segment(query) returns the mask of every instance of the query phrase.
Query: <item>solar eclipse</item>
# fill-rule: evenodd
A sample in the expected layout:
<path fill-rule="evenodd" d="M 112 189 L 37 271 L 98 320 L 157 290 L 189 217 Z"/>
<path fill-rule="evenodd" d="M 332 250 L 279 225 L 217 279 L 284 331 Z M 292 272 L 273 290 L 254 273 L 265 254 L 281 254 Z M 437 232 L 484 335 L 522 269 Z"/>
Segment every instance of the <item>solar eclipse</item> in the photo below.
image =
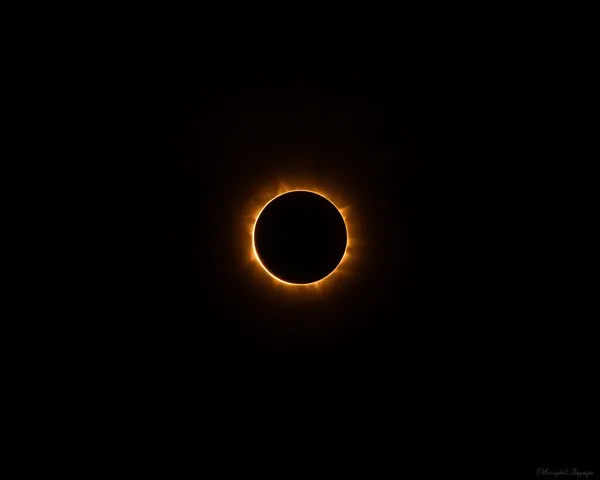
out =
<path fill-rule="evenodd" d="M 348 232 L 345 220 L 340 210 L 326 197 L 316 192 L 305 190 L 292 190 L 277 196 L 271 200 L 262 208 L 255 221 L 252 237 L 254 254 L 267 274 L 280 282 L 290 285 L 310 285 L 323 281 L 335 271 L 345 256 L 348 245 Z"/>
<path fill-rule="evenodd" d="M 248 382 L 262 378 L 279 388 L 278 378 L 290 378 L 311 381 L 323 371 L 323 379 L 355 378 L 355 372 L 382 372 L 382 376 L 402 370 L 422 337 L 427 344 L 432 337 L 420 331 L 433 326 L 447 334 L 446 319 L 455 299 L 472 299 L 461 288 L 461 268 L 445 268 L 453 244 L 462 234 L 456 212 L 446 200 L 444 171 L 452 171 L 450 158 L 445 158 L 450 130 L 429 128 L 427 117 L 415 124 L 407 111 L 413 102 L 426 117 L 431 91 L 404 88 L 405 70 L 397 79 L 352 69 L 328 73 L 311 66 L 264 72 L 253 58 L 241 70 L 226 57 L 216 68 L 198 67 L 198 76 L 169 76 L 164 97 L 153 103 L 153 111 L 160 112 L 158 133 L 147 140 L 160 160 L 158 180 L 160 235 L 160 311 L 144 322 L 144 334 L 152 340 L 154 363 L 168 363 L 167 377 L 178 371 L 182 381 L 206 367 L 206 377 L 232 379 L 233 395 Z M 301 196 L 315 199 L 313 207 L 292 208 L 291 200 Z M 139 328 L 138 321 L 128 322 L 134 335 Z M 319 204 L 327 211 L 319 222 Z M 297 375 L 305 367 L 312 375 Z"/>

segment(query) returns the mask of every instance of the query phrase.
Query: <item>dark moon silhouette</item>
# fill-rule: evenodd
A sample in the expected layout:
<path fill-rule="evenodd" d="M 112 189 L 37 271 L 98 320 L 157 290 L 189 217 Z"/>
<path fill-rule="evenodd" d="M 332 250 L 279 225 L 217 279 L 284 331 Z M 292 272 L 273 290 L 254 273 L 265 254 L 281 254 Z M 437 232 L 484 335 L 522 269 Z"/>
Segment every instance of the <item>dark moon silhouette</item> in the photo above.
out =
<path fill-rule="evenodd" d="M 262 264 L 272 275 L 285 282 L 297 284 L 306 284 L 316 282 L 326 277 L 335 270 L 343 258 L 347 243 L 347 232 L 344 220 L 339 210 L 326 198 L 316 193 L 305 191 L 292 191 L 275 198 L 262 211 L 257 219 L 254 231 L 254 245 L 258 256 Z"/>

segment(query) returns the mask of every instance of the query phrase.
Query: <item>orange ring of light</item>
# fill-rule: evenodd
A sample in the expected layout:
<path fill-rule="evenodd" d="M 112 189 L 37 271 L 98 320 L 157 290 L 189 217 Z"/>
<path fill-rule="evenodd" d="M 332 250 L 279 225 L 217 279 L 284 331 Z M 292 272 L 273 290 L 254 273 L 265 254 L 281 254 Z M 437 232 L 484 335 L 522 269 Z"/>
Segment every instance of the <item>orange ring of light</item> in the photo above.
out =
<path fill-rule="evenodd" d="M 311 190 L 303 189 L 294 189 L 279 194 L 274 197 L 265 204 L 259 212 L 254 223 L 252 231 L 252 247 L 254 256 L 263 269 L 274 279 L 286 285 L 293 286 L 301 286 L 299 287 L 314 285 L 321 283 L 333 274 L 334 274 L 345 258 L 350 240 L 348 225 L 340 209 L 336 206 L 334 202 L 322 194 Z M 346 243 L 344 253 L 335 268 L 326 276 L 314 282 L 304 283 L 293 283 L 282 280 L 271 273 L 262 262 L 256 250 L 254 238 L 255 238 L 255 228 L 262 211 L 273 201 L 279 197 L 294 192 L 306 192 L 318 195 L 332 204 L 341 216 L 344 223 L 346 234 Z"/>

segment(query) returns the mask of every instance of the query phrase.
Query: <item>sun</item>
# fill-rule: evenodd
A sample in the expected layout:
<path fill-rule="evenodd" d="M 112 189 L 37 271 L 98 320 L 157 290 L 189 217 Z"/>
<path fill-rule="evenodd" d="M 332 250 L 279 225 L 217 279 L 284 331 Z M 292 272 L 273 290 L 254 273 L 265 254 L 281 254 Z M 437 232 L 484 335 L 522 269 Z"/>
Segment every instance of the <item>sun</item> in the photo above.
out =
<path fill-rule="evenodd" d="M 298 286 L 309 286 L 324 281 L 335 272 L 343 260 L 348 246 L 348 230 L 344 216 L 334 202 L 333 202 L 323 195 L 315 191 L 300 189 L 293 189 L 280 194 L 271 199 L 261 210 L 257 216 L 252 233 L 252 237 L 253 255 L 256 260 L 265 271 L 276 280 L 287 285 Z M 346 241 L 343 255 L 336 267 L 327 275 L 321 279 L 314 282 L 300 283 L 294 283 L 285 281 L 270 272 L 262 262 L 257 252 L 255 237 L 256 239 L 255 231 L 257 222 L 265 208 L 272 202 L 283 195 L 295 192 L 308 192 L 319 196 L 331 203 L 342 216 L 344 222 Z"/>
<path fill-rule="evenodd" d="M 244 241 L 245 261 L 254 268 L 254 277 L 258 280 L 268 280 L 272 286 L 295 291 L 323 291 L 325 287 L 332 287 L 355 275 L 355 269 L 359 254 L 359 245 L 365 243 L 359 240 L 360 236 L 357 227 L 358 223 L 352 214 L 353 210 L 347 198 L 339 188 L 329 188 L 318 185 L 314 182 L 279 182 L 275 185 L 263 188 L 248 203 L 244 217 Z M 255 226 L 260 215 L 267 205 L 277 198 L 287 193 L 301 191 L 310 192 L 323 197 L 335 206 L 342 216 L 346 229 L 346 247 L 341 260 L 335 269 L 325 277 L 315 282 L 298 284 L 287 282 L 277 277 L 267 270 L 261 261 L 257 253 L 254 240 Z"/>

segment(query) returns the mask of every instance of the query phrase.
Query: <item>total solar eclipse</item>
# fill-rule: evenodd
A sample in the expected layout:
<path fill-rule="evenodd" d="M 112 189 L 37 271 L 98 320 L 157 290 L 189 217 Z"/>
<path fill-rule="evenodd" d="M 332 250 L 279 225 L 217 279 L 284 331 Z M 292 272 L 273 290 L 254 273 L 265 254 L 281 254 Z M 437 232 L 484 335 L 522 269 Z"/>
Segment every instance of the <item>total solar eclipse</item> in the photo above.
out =
<path fill-rule="evenodd" d="M 327 277 L 338 267 L 344 256 L 348 240 L 346 224 L 341 213 L 334 204 L 322 195 L 308 191 L 291 191 L 274 198 L 261 211 L 254 226 L 253 239 L 255 252 L 263 267 L 278 280 L 288 283 L 301 285 L 315 283 Z"/>

